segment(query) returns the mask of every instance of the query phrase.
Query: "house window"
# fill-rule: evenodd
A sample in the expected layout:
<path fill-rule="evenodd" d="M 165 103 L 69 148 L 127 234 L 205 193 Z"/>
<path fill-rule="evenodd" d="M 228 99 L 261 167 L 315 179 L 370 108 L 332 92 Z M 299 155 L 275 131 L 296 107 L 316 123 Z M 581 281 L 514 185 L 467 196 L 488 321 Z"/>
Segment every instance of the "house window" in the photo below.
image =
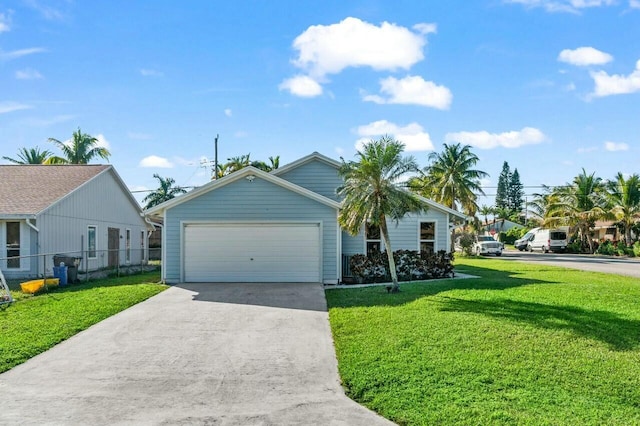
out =
<path fill-rule="evenodd" d="M 91 259 L 95 259 L 97 257 L 96 250 L 97 243 L 96 242 L 97 234 L 96 230 L 96 226 L 88 226 L 87 239 L 87 257 Z"/>
<path fill-rule="evenodd" d="M 419 233 L 420 240 L 420 252 L 426 254 L 431 254 L 435 252 L 435 222 L 420 222 L 420 235 Z"/>
<path fill-rule="evenodd" d="M 126 263 L 130 263 L 131 259 L 131 231 L 130 229 L 126 229 L 125 234 L 125 259 Z"/>
<path fill-rule="evenodd" d="M 366 253 L 368 254 L 372 252 L 381 252 L 381 245 L 380 230 L 379 226 L 375 226 L 367 222 L 365 230 L 366 236 Z"/>
<path fill-rule="evenodd" d="M 6 247 L 8 260 L 7 261 L 7 268 L 16 269 L 20 268 L 20 248 L 20 222 L 6 222 Z"/>
<path fill-rule="evenodd" d="M 145 231 L 141 231 L 140 241 L 141 257 L 141 261 L 145 261 Z"/>

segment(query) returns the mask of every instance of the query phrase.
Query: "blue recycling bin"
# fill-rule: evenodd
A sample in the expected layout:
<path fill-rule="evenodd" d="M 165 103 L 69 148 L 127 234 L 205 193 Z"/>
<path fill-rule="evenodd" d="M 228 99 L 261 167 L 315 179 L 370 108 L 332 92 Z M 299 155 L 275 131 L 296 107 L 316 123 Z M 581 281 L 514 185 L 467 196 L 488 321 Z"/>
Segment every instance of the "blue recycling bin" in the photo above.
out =
<path fill-rule="evenodd" d="M 53 272 L 54 278 L 58 278 L 59 280 L 59 285 L 67 285 L 67 273 L 68 267 L 66 266 L 60 266 L 58 267 L 54 266 L 53 268 Z"/>

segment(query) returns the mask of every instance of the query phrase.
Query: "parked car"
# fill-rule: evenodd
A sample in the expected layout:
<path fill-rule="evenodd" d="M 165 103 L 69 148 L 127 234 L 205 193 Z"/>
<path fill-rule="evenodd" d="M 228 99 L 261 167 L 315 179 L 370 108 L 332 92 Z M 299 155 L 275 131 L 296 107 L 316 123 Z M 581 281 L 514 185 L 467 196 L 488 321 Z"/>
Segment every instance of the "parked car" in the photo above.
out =
<path fill-rule="evenodd" d="M 490 236 L 477 236 L 473 248 L 473 252 L 477 255 L 485 255 L 494 254 L 497 256 L 501 256 L 503 248 L 503 245 Z"/>
<path fill-rule="evenodd" d="M 550 251 L 555 252 L 561 252 L 566 251 L 568 244 L 568 230 L 562 229 L 541 229 L 543 228 L 537 230 L 534 236 L 528 243 L 527 250 L 531 252 L 538 249 L 545 253 Z"/>
<path fill-rule="evenodd" d="M 530 230 L 524 235 L 524 236 L 514 242 L 514 247 L 520 251 L 526 250 L 528 246 L 529 241 L 531 241 L 539 228 L 534 228 Z"/>

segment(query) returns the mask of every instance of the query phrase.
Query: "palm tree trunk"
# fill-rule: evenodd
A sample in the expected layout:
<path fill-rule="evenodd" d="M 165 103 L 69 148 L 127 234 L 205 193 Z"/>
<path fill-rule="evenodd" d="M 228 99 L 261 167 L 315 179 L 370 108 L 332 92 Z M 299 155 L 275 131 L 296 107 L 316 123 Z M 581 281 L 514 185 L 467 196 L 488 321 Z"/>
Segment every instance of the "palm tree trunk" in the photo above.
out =
<path fill-rule="evenodd" d="M 396 293 L 399 292 L 399 283 L 398 281 L 396 267 L 391 246 L 391 244 L 388 233 L 388 229 L 386 221 L 386 218 L 383 217 L 380 222 L 380 229 L 381 235 L 385 245 L 385 251 L 386 251 L 389 263 L 389 270 L 393 284 L 391 290 L 392 293 Z"/>

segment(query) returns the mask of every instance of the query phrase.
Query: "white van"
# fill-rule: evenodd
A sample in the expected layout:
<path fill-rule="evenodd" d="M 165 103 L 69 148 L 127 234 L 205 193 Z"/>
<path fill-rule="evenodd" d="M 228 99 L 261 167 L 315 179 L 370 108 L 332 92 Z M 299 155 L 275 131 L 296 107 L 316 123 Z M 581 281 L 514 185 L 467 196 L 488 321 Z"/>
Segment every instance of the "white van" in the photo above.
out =
<path fill-rule="evenodd" d="M 566 251 L 568 244 L 568 228 L 546 229 L 540 229 L 537 230 L 532 239 L 528 242 L 527 249 L 531 252 L 534 250 L 541 250 L 544 254 L 550 251 L 557 252 Z"/>

